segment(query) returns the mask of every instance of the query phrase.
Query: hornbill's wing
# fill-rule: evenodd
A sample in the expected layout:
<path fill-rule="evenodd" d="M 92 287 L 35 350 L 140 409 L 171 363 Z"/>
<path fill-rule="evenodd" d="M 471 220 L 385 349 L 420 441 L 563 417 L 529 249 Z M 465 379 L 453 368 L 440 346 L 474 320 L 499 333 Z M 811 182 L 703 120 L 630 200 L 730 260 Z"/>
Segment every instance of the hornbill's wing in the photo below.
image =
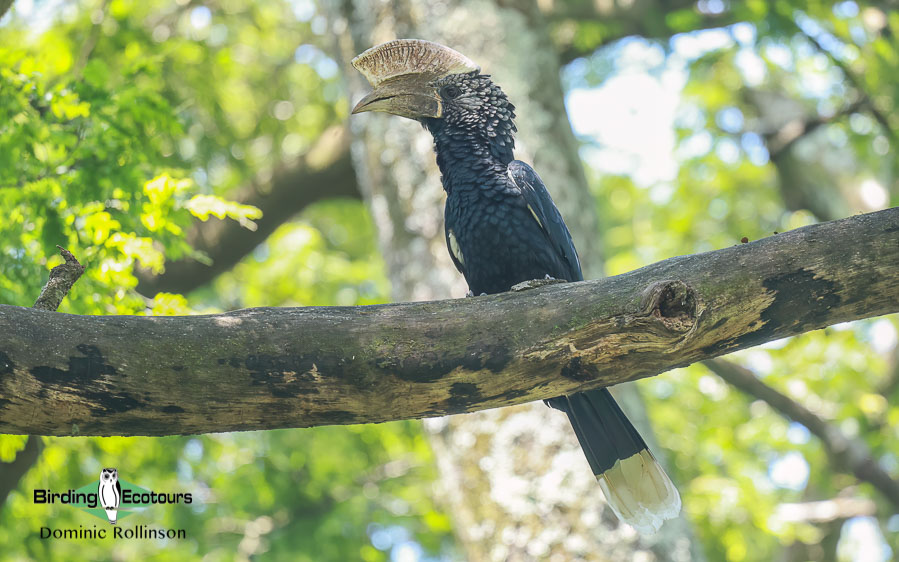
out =
<path fill-rule="evenodd" d="M 529 208 L 534 217 L 563 262 L 568 265 L 568 276 L 565 280 L 573 282 L 584 280 L 576 249 L 568 229 L 546 188 L 543 182 L 534 170 L 528 164 L 514 159 L 508 166 L 508 175 L 519 189 Z"/>
<path fill-rule="evenodd" d="M 649 451 L 644 441 L 617 404 L 607 388 L 600 388 L 545 400 L 548 405 L 567 413 L 583 450 L 609 504 L 618 516 L 643 532 L 655 532 L 663 521 L 677 516 L 681 507 L 680 495 L 659 464 Z M 513 161 L 509 166 L 509 175 L 520 190 L 530 210 L 564 263 L 568 263 L 572 276 L 567 281 L 583 280 L 576 251 L 569 232 L 543 183 L 531 167 L 521 162 Z"/>

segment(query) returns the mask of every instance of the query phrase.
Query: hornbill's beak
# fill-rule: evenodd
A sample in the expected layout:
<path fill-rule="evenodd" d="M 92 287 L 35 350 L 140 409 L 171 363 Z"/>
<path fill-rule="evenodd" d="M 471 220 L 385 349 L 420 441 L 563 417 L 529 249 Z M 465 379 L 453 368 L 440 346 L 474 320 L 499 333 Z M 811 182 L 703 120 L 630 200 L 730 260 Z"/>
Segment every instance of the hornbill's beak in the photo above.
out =
<path fill-rule="evenodd" d="M 353 66 L 362 73 L 373 87 L 373 91 L 360 100 L 353 110 L 353 114 L 369 111 L 380 111 L 414 119 L 442 116 L 442 105 L 437 90 L 431 84 L 434 80 L 452 74 L 476 71 L 480 68 L 468 58 L 448 47 L 428 41 L 413 39 L 399 39 L 370 48 L 352 60 Z"/>
<path fill-rule="evenodd" d="M 414 119 L 425 117 L 442 117 L 442 104 L 436 89 L 429 84 L 434 78 L 431 74 L 411 73 L 390 78 L 382 82 L 358 102 L 352 111 L 353 114 L 369 111 L 379 111 Z"/>

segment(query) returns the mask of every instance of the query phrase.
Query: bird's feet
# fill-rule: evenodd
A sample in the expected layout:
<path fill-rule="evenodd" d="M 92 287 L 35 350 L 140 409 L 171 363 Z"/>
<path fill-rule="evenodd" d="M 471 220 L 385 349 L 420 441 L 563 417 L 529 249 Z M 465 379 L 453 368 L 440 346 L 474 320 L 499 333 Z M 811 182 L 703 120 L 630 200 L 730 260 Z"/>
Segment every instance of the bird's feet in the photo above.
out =
<path fill-rule="evenodd" d="M 547 274 L 543 279 L 535 279 L 519 283 L 511 287 L 511 291 L 523 291 L 537 288 L 549 285 L 561 283 L 567 283 L 567 281 L 563 279 L 556 279 Z"/>
<path fill-rule="evenodd" d="M 466 298 L 477 296 L 470 290 L 466 293 Z M 480 295 L 476 295 L 479 296 L 487 296 L 487 293 L 482 292 Z"/>

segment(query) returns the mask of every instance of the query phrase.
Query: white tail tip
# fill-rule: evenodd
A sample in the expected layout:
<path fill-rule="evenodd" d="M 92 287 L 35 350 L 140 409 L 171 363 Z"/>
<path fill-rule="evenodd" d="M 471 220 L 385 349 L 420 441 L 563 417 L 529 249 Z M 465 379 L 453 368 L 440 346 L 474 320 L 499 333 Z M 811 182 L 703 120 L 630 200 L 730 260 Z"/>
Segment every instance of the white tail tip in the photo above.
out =
<path fill-rule="evenodd" d="M 663 469 L 649 451 L 645 449 L 626 459 L 617 461 L 613 467 L 596 477 L 610 507 L 621 520 L 629 524 L 642 534 L 648 534 L 657 532 L 664 521 L 677 517 L 681 509 L 681 500 L 678 492 Z"/>

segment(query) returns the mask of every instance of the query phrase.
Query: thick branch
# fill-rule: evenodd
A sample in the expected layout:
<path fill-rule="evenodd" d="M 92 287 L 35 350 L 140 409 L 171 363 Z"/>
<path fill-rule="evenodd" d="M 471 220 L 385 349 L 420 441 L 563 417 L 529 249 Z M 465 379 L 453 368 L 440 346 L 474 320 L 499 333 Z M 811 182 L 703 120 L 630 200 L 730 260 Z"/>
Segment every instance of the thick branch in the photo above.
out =
<path fill-rule="evenodd" d="M 154 276 L 140 271 L 138 291 L 145 295 L 153 295 L 159 292 L 185 293 L 207 284 L 221 273 L 229 270 L 280 226 L 309 205 L 321 200 L 339 197 L 360 198 L 349 153 L 349 133 L 345 127 L 335 126 L 322 134 L 315 146 L 292 165 L 275 173 L 269 180 L 254 182 L 230 197 L 238 202 L 255 206 L 262 210 L 264 216 L 257 221 L 258 228 L 254 231 L 243 228 L 237 221 L 212 218 L 205 222 L 198 222 L 188 238 L 194 248 L 210 257 L 211 265 L 188 259 L 166 264 L 166 270 L 162 275 Z"/>
<path fill-rule="evenodd" d="M 0 462 L 0 507 L 4 504 L 6 499 L 11 491 L 17 487 L 21 479 L 37 461 L 43 448 L 42 437 L 30 434 L 28 437 L 24 447 L 18 452 L 13 460 L 9 462 Z"/>
<path fill-rule="evenodd" d="M 849 519 L 853 517 L 871 516 L 876 514 L 876 504 L 867 498 L 843 497 L 837 497 L 832 499 L 799 503 L 783 503 L 777 506 L 775 517 L 778 521 L 797 523 L 827 523 L 832 521 Z"/>
<path fill-rule="evenodd" d="M 33 308 L 38 310 L 55 311 L 74 284 L 81 276 L 86 268 L 78 262 L 72 253 L 57 245 L 66 263 L 56 266 L 51 270 L 48 281 L 42 290 Z M 20 480 L 37 461 L 43 448 L 43 443 L 41 437 L 34 435 L 29 435 L 23 449 L 17 452 L 16 457 L 10 462 L 0 462 L 0 506 L 3 505 L 9 493 L 16 488 Z"/>
<path fill-rule="evenodd" d="M 797 560 L 815 560 L 819 562 L 837 562 L 837 547 L 840 540 L 842 525 L 849 518 L 876 515 L 876 503 L 866 498 L 859 498 L 844 494 L 852 491 L 844 489 L 837 498 L 819 501 L 809 501 L 802 503 L 783 503 L 778 505 L 772 518 L 774 524 L 794 523 L 815 525 L 819 539 L 814 542 L 803 541 L 797 537 L 793 539 L 774 560 L 781 562 L 789 562 Z"/>
<path fill-rule="evenodd" d="M 749 370 L 728 361 L 715 359 L 704 362 L 712 371 L 729 383 L 750 395 L 762 400 L 781 414 L 803 425 L 820 440 L 836 468 L 853 474 L 860 480 L 870 483 L 893 504 L 894 509 L 899 509 L 899 481 L 894 480 L 877 462 L 867 445 L 862 440 L 849 438 L 835 426 L 797 402 L 761 381 Z"/>
<path fill-rule="evenodd" d="M 0 431 L 12 433 L 158 435 L 386 421 L 472 411 L 530 401 L 654 375 L 673 368 L 831 324 L 899 311 L 899 207 L 813 226 L 713 252 L 672 258 L 617 277 L 478 298 L 360 307 L 253 309 L 218 315 L 186 317 L 73 316 L 0 305 Z"/>
<path fill-rule="evenodd" d="M 0 18 L 1 20 L 8 10 L 13 6 L 14 0 L 0 0 Z"/>
<path fill-rule="evenodd" d="M 692 0 L 651 0 L 636 2 L 550 2 L 544 16 L 556 26 L 553 38 L 561 63 L 566 64 L 579 57 L 588 56 L 604 46 L 628 36 L 639 36 L 649 39 L 666 39 L 678 33 L 727 26 L 740 20 L 731 8 L 716 14 L 695 11 L 695 20 L 689 30 L 672 27 L 668 16 L 672 13 L 693 8 L 696 2 Z M 578 24 L 591 21 L 603 22 L 605 34 L 596 42 L 586 45 L 578 44 L 574 30 Z"/>

